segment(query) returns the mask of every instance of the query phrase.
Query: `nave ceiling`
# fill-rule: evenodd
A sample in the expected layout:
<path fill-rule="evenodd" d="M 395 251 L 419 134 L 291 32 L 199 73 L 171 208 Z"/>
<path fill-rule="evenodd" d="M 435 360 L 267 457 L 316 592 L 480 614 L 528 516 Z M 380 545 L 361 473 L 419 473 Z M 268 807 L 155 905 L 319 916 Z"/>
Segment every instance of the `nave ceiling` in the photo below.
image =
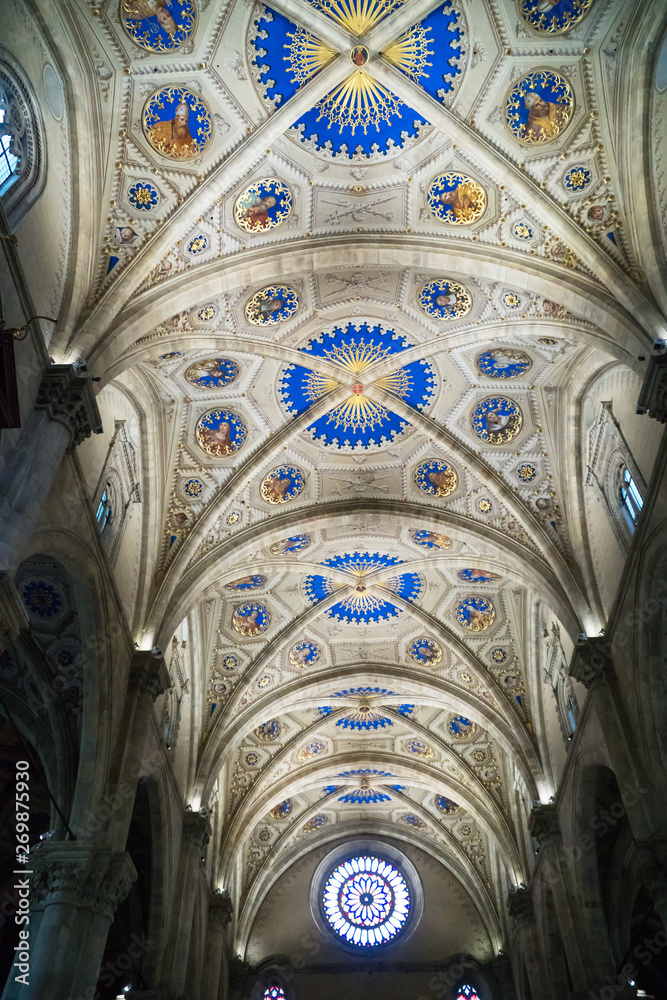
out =
<path fill-rule="evenodd" d="M 537 17 L 538 4 L 471 0 L 393 0 L 179 2 L 182 25 L 175 33 L 137 0 L 64 6 L 59 15 L 67 33 L 77 20 L 79 60 L 94 70 L 80 157 L 95 149 L 74 269 L 67 287 L 75 320 L 59 329 L 49 347 L 58 362 L 84 356 L 110 400 L 122 398 L 141 416 L 144 579 L 133 610 L 136 643 L 188 659 L 195 674 L 189 691 L 201 739 L 187 791 L 193 808 L 218 806 L 219 882 L 238 889 L 238 947 L 245 946 L 261 900 L 287 863 L 346 831 L 377 829 L 421 845 L 457 875 L 479 908 L 493 954 L 503 941 L 498 907 L 507 887 L 528 877 L 520 816 L 556 790 L 547 751 L 540 664 L 548 636 L 569 650 L 578 633 L 599 634 L 606 612 L 589 546 L 581 491 L 580 402 L 592 380 L 604 375 L 634 383 L 660 320 L 644 275 L 659 267 L 636 222 L 653 194 L 629 183 L 622 151 L 629 140 L 616 59 L 624 38 L 649 30 L 632 3 L 592 0 L 568 23 Z M 550 106 L 532 113 L 524 96 L 537 93 Z"/>

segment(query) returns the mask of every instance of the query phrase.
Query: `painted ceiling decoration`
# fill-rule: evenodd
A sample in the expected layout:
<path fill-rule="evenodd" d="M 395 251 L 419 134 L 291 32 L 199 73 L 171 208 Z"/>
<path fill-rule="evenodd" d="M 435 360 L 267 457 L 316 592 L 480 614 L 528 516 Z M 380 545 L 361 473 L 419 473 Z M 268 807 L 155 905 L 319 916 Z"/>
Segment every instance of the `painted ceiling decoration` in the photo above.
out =
<path fill-rule="evenodd" d="M 310 601 L 317 602 L 341 592 L 343 596 L 326 610 L 327 617 L 350 623 L 377 623 L 400 614 L 402 610 L 385 597 L 386 593 L 394 594 L 409 602 L 416 600 L 422 589 L 422 582 L 417 573 L 390 572 L 393 567 L 401 564 L 402 559 L 378 553 L 370 554 L 355 552 L 328 559 L 322 564 L 337 571 L 335 578 L 317 574 L 308 575 L 304 583 L 304 589 Z"/>

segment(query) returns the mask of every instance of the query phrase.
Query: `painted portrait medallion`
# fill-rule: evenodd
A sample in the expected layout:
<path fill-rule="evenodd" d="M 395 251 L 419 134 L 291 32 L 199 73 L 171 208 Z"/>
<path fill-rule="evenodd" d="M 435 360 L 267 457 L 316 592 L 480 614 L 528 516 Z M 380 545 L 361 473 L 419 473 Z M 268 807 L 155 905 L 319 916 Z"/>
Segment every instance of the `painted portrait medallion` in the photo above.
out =
<path fill-rule="evenodd" d="M 574 90 L 564 77 L 545 69 L 532 71 L 515 82 L 508 93 L 505 104 L 505 122 L 512 136 L 519 142 L 530 145 L 545 144 L 556 139 L 568 125 L 572 117 L 575 104 Z"/>
<path fill-rule="evenodd" d="M 291 814 L 293 806 L 291 800 L 289 799 L 280 803 L 271 810 L 269 814 L 273 819 L 282 819 Z"/>
<path fill-rule="evenodd" d="M 458 484 L 458 475 L 452 467 L 440 459 L 432 459 L 421 463 L 416 469 L 414 475 L 414 480 L 417 487 L 424 492 L 430 495 L 441 498 L 448 496 L 455 490 Z"/>
<path fill-rule="evenodd" d="M 448 719 L 446 725 L 447 733 L 455 739 L 462 740 L 471 738 L 476 734 L 477 726 L 474 722 L 461 715 L 451 714 Z"/>
<path fill-rule="evenodd" d="M 441 278 L 429 282 L 423 286 L 418 295 L 418 302 L 423 312 L 430 317 L 441 320 L 449 320 L 460 319 L 469 313 L 472 303 L 471 294 L 465 286 L 449 279 Z"/>
<path fill-rule="evenodd" d="M 193 0 L 120 0 L 120 18 L 124 28 L 132 40 L 143 48 L 155 52 L 164 52 L 176 50 L 193 35 L 197 21 L 197 9 Z"/>
<path fill-rule="evenodd" d="M 309 833 L 314 832 L 318 829 L 327 824 L 328 820 L 327 816 L 322 814 L 318 814 L 310 818 L 303 826 L 302 829 L 304 833 Z"/>
<path fill-rule="evenodd" d="M 212 141 L 214 134 L 211 111 L 200 96 L 182 86 L 163 88 L 155 92 L 147 101 L 143 109 L 142 124 L 144 133 L 151 146 L 161 155 L 172 160 L 189 160 L 201 154 Z"/>
<path fill-rule="evenodd" d="M 196 426 L 196 440 L 200 447 L 208 454 L 215 457 L 224 457 L 235 453 L 243 446 L 247 437 L 247 427 L 243 419 L 233 411 L 225 409 L 212 409 L 204 414 L 199 420 Z"/>
<path fill-rule="evenodd" d="M 233 628 L 242 635 L 249 636 L 258 635 L 266 631 L 270 624 L 271 620 L 271 615 L 266 605 L 259 603 L 251 602 L 238 606 L 233 613 L 232 620 Z"/>
<path fill-rule="evenodd" d="M 558 35 L 566 32 L 581 21 L 591 7 L 593 0 L 517 0 L 519 12 L 528 26 L 536 32 L 542 35 Z"/>
<path fill-rule="evenodd" d="M 297 668 L 304 668 L 315 663 L 320 659 L 321 653 L 321 649 L 319 645 L 312 641 L 302 641 L 292 646 L 289 652 L 289 661 L 291 665 Z"/>
<path fill-rule="evenodd" d="M 489 599 L 480 595 L 473 595 L 465 598 L 456 605 L 455 611 L 456 619 L 465 629 L 475 632 L 483 631 L 489 628 L 494 622 L 496 615 L 495 607 Z"/>
<path fill-rule="evenodd" d="M 120 246 L 132 246 L 136 241 L 139 235 L 129 226 L 117 226 L 114 231 L 114 241 Z"/>
<path fill-rule="evenodd" d="M 512 348 L 493 348 L 480 353 L 476 359 L 476 364 L 479 371 L 488 377 L 496 379 L 506 379 L 515 378 L 526 373 L 532 367 L 532 360 L 525 352 Z"/>
<path fill-rule="evenodd" d="M 500 579 L 500 575 L 491 571 L 475 568 L 465 568 L 459 571 L 458 576 L 462 581 L 470 583 L 486 583 L 493 582 Z"/>
<path fill-rule="evenodd" d="M 452 544 L 451 539 L 447 536 L 438 532 L 422 529 L 414 530 L 410 533 L 410 538 L 414 543 L 426 548 L 443 550 L 451 548 Z"/>
<path fill-rule="evenodd" d="M 262 742 L 271 742 L 279 738 L 281 733 L 281 727 L 279 721 L 275 719 L 263 723 L 254 730 L 255 737 Z"/>
<path fill-rule="evenodd" d="M 289 502 L 299 496 L 305 487 L 305 476 L 298 468 L 290 466 L 281 466 L 271 471 L 262 481 L 260 487 L 260 496 L 270 504 L 277 504 Z"/>
<path fill-rule="evenodd" d="M 471 426 L 474 433 L 485 443 L 496 446 L 500 446 L 514 439 L 521 431 L 523 420 L 522 411 L 516 402 L 508 397 L 500 396 L 493 396 L 483 399 L 473 410 L 471 417 Z"/>
<path fill-rule="evenodd" d="M 456 172 L 448 172 L 435 178 L 430 185 L 427 195 L 427 204 L 432 214 L 442 223 L 454 225 L 468 225 L 475 222 L 482 217 L 486 208 L 486 194 L 483 188 L 469 176 Z"/>
<path fill-rule="evenodd" d="M 251 297 L 245 306 L 245 318 L 252 324 L 258 326 L 266 326 L 275 325 L 292 317 L 297 311 L 299 307 L 299 301 L 297 293 L 287 286 L 271 285 L 260 290 Z"/>
<path fill-rule="evenodd" d="M 260 574 L 253 574 L 235 580 L 225 584 L 225 589 L 237 591 L 252 590 L 264 587 L 266 583 L 266 577 Z"/>
<path fill-rule="evenodd" d="M 240 366 L 233 360 L 226 358 L 211 358 L 195 362 L 186 369 L 185 376 L 186 380 L 192 385 L 205 389 L 225 387 L 237 379 L 240 373 Z"/>
<path fill-rule="evenodd" d="M 443 653 L 441 645 L 435 640 L 431 638 L 422 636 L 412 641 L 408 648 L 409 656 L 416 662 L 425 666 L 434 667 L 442 661 Z"/>
<path fill-rule="evenodd" d="M 435 798 L 435 804 L 438 810 L 447 815 L 453 815 L 461 811 L 462 806 L 444 795 L 437 795 Z"/>
<path fill-rule="evenodd" d="M 234 218 L 237 225 L 242 229 L 250 233 L 265 232 L 278 227 L 288 219 L 293 209 L 293 193 L 286 183 L 276 178 L 264 178 L 248 187 L 237 199 L 234 206 Z"/>
<path fill-rule="evenodd" d="M 311 544 L 312 540 L 311 536 L 307 534 L 300 534 L 283 539 L 272 544 L 270 551 L 272 555 L 285 554 L 289 554 L 305 550 Z"/>
<path fill-rule="evenodd" d="M 434 756 L 434 752 L 432 748 L 423 741 L 414 738 L 406 741 L 403 745 L 403 749 L 423 759 L 429 759 Z"/>
<path fill-rule="evenodd" d="M 299 750 L 297 754 L 297 758 L 302 761 L 306 761 L 326 751 L 326 744 L 320 740 L 314 740 Z"/>

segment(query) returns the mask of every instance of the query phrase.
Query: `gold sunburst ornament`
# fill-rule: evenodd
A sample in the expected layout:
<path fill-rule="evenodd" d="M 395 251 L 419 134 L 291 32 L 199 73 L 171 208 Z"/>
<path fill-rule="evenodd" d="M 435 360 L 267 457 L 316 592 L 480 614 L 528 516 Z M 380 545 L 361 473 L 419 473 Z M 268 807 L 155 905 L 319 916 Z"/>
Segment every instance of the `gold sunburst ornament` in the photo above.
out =
<path fill-rule="evenodd" d="M 311 5 L 326 14 L 352 34 L 360 36 L 370 30 L 387 15 L 402 5 L 405 0 L 310 0 Z"/>
<path fill-rule="evenodd" d="M 383 53 L 386 59 L 404 72 L 416 82 L 423 76 L 429 76 L 425 68 L 433 64 L 427 61 L 427 57 L 434 55 L 434 50 L 428 47 L 431 39 L 427 38 L 427 32 L 431 30 L 430 28 L 425 29 L 420 23 L 407 31 L 389 46 Z"/>
<path fill-rule="evenodd" d="M 324 118 L 328 118 L 328 128 L 338 124 L 341 133 L 344 128 L 349 128 L 353 136 L 357 128 L 362 128 L 365 135 L 371 125 L 379 131 L 381 122 L 389 122 L 392 116 L 402 117 L 400 112 L 403 102 L 362 69 L 358 69 L 317 105 L 318 121 Z"/>
<path fill-rule="evenodd" d="M 329 63 L 336 55 L 335 51 L 302 28 L 298 28 L 295 33 L 288 33 L 287 37 L 291 40 L 290 45 L 286 47 L 289 54 L 283 58 L 285 62 L 289 62 L 292 75 L 292 83 L 302 86 Z"/>

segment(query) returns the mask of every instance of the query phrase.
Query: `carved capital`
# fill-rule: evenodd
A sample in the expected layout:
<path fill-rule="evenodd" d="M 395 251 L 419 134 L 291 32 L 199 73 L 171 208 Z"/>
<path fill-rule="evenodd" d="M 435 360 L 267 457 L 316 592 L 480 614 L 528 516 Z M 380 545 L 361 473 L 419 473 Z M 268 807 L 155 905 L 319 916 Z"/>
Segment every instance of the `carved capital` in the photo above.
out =
<path fill-rule="evenodd" d="M 531 834 L 538 842 L 542 848 L 561 842 L 561 836 L 557 808 L 553 803 L 546 803 L 539 806 L 533 810 L 529 818 L 528 825 Z"/>
<path fill-rule="evenodd" d="M 207 816 L 197 812 L 187 812 L 184 817 L 183 828 L 182 849 L 188 852 L 196 853 L 199 857 L 208 843 L 212 834 L 212 830 Z"/>
<path fill-rule="evenodd" d="M 611 652 L 611 644 L 605 636 L 588 637 L 579 643 L 575 648 L 569 670 L 569 676 L 583 684 L 588 690 L 592 690 L 607 681 L 613 672 L 613 662 Z"/>
<path fill-rule="evenodd" d="M 644 414 L 663 423 L 667 422 L 667 341 L 657 340 L 654 344 L 654 348 L 649 362 L 637 405 L 637 414 Z"/>
<path fill-rule="evenodd" d="M 2 572 L 0 576 L 0 652 L 17 638 L 21 630 L 29 630 L 29 620 L 17 589 L 9 574 Z"/>
<path fill-rule="evenodd" d="M 74 448 L 93 433 L 102 433 L 102 422 L 93 391 L 90 378 L 81 374 L 75 365 L 51 365 L 45 372 L 37 394 L 35 408 L 45 410 L 51 419 L 61 422 L 68 428 L 71 436 L 70 447 Z"/>
<path fill-rule="evenodd" d="M 513 892 L 510 892 L 508 896 L 507 905 L 509 915 L 515 922 L 518 929 L 525 927 L 534 921 L 534 910 L 532 898 L 528 889 L 524 888 L 519 888 Z"/>
<path fill-rule="evenodd" d="M 90 910 L 111 920 L 118 906 L 127 895 L 137 875 L 130 857 L 127 853 L 98 848 L 91 841 L 47 841 L 31 852 L 30 863 L 33 873 L 30 877 L 30 891 L 31 907 L 38 911 L 50 905 L 65 904 Z"/>
<path fill-rule="evenodd" d="M 219 932 L 224 931 L 225 927 L 230 924 L 233 914 L 233 907 L 229 891 L 225 889 L 221 892 L 216 893 L 211 899 L 209 905 L 209 921 L 214 931 Z"/>
<path fill-rule="evenodd" d="M 136 689 L 139 695 L 147 694 L 154 701 L 171 686 L 170 676 L 161 652 L 155 648 L 151 650 L 135 650 L 131 662 L 129 684 L 130 688 Z"/>

